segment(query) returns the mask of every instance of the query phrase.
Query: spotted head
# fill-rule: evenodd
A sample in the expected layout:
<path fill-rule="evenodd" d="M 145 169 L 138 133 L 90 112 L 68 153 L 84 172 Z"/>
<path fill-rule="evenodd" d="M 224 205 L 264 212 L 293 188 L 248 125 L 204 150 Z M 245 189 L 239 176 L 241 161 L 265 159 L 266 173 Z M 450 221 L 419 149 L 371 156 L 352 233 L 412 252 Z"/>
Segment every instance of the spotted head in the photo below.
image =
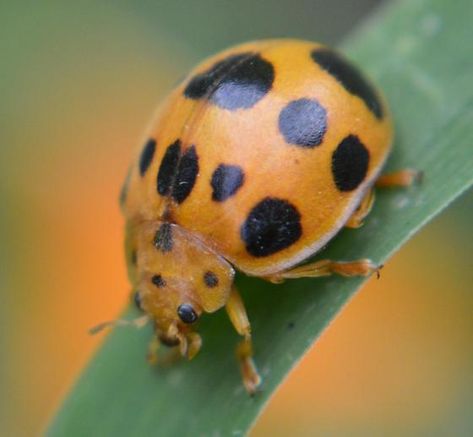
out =
<path fill-rule="evenodd" d="M 135 303 L 154 323 L 156 334 L 161 343 L 170 346 L 179 346 L 182 355 L 192 358 L 200 349 L 201 339 L 194 329 L 202 313 L 212 313 L 225 305 L 231 290 L 234 274 L 232 266 L 189 232 L 177 225 L 165 222 L 146 222 L 129 229 L 136 247 L 130 251 L 130 275 L 135 288 Z"/>

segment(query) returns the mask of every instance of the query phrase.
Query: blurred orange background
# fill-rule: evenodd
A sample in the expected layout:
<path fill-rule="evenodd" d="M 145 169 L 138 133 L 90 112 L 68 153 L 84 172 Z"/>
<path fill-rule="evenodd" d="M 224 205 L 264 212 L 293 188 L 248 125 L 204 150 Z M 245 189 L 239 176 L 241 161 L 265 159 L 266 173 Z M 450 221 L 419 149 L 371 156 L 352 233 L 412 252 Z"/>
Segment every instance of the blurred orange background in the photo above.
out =
<path fill-rule="evenodd" d="M 0 115 L 0 197 L 3 203 L 1 218 L 1 293 L 0 434 L 25 436 L 38 435 L 101 339 L 85 334 L 96 322 L 114 318 L 127 302 L 128 288 L 122 251 L 123 223 L 118 206 L 118 193 L 130 159 L 158 101 L 199 58 L 232 43 L 261 36 L 292 36 L 335 42 L 354 25 L 375 1 L 366 1 L 362 8 L 341 0 L 333 3 L 301 1 L 295 13 L 294 2 L 281 2 L 282 9 L 270 10 L 274 20 L 269 20 L 263 6 L 252 8 L 251 2 L 242 2 L 238 11 L 228 3 L 219 8 L 216 1 L 203 1 L 203 11 L 192 4 L 182 17 L 177 2 L 158 6 L 126 2 L 66 5 L 52 2 L 46 7 L 26 2 L 0 5 L 2 62 Z M 370 281 L 289 377 L 256 425 L 252 435 L 289 435 L 443 434 L 466 435 L 473 427 L 470 408 L 473 403 L 473 351 L 472 236 L 471 229 L 473 198 L 470 193 L 412 240 L 386 265 L 380 281 Z M 305 16 L 316 6 L 321 13 L 316 28 Z M 323 13 L 339 26 L 323 23 Z M 244 13 L 254 11 L 248 24 Z M 240 21 L 248 28 L 237 28 Z"/>

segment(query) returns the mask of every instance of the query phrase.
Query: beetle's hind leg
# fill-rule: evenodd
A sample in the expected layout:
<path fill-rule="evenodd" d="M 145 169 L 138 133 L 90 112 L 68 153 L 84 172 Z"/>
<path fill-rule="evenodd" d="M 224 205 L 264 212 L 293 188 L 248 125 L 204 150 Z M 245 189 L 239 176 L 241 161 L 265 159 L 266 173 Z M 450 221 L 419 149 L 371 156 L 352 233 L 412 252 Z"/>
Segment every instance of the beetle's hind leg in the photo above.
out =
<path fill-rule="evenodd" d="M 375 184 L 376 188 L 397 188 L 408 187 L 421 182 L 423 178 L 423 172 L 418 170 L 412 169 L 404 169 L 384 174 L 378 177 Z"/>
<path fill-rule="evenodd" d="M 251 326 L 241 297 L 235 285 L 233 285 L 231 293 L 226 305 L 226 309 L 229 317 L 235 329 L 243 338 L 237 347 L 236 354 L 239 361 L 244 385 L 247 391 L 250 395 L 254 395 L 261 382 L 261 378 L 258 372 L 255 364 L 253 360 L 253 349 L 251 335 Z"/>
<path fill-rule="evenodd" d="M 347 277 L 362 276 L 368 276 L 375 272 L 379 277 L 379 272 L 382 267 L 375 264 L 370 259 L 362 259 L 353 261 L 343 261 L 321 260 L 270 275 L 264 278 L 273 283 L 278 283 L 282 282 L 286 279 L 291 279 L 309 277 L 321 277 L 336 274 Z M 412 169 L 404 169 L 389 173 L 381 176 L 376 180 L 375 187 L 380 188 L 385 188 L 408 187 L 422 181 L 423 176 L 423 172 Z M 349 228 L 357 228 L 362 226 L 364 220 L 371 210 L 375 200 L 374 190 L 372 187 L 361 201 L 359 206 L 344 225 Z"/>
<path fill-rule="evenodd" d="M 375 264 L 370 259 L 363 259 L 352 261 L 334 261 L 325 259 L 300 266 L 268 276 L 264 279 L 274 283 L 280 283 L 287 279 L 323 277 L 335 274 L 347 277 L 364 276 L 368 276 L 375 272 L 379 275 L 379 272 L 382 267 Z"/>
<path fill-rule="evenodd" d="M 360 204 L 346 223 L 344 227 L 351 228 L 358 228 L 362 226 L 366 217 L 370 212 L 374 204 L 375 198 L 375 193 L 374 189 L 370 189 L 366 195 L 363 198 Z"/>
<path fill-rule="evenodd" d="M 376 188 L 405 188 L 421 182 L 423 177 L 423 173 L 424 172 L 412 169 L 404 169 L 389 173 L 379 176 L 375 183 Z M 375 192 L 373 188 L 368 191 L 368 192 L 363 198 L 358 207 L 346 223 L 344 227 L 351 228 L 358 228 L 362 226 L 365 218 L 370 212 L 373 206 L 375 198 Z"/>

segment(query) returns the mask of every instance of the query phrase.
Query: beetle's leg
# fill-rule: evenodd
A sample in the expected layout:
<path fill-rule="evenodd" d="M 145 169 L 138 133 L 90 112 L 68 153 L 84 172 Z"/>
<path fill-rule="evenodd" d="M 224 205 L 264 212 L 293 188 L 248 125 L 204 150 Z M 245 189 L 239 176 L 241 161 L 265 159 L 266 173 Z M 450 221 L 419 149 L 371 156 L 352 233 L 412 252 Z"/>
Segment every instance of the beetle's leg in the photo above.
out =
<path fill-rule="evenodd" d="M 236 354 L 239 361 L 244 385 L 249 394 L 253 395 L 261 382 L 261 378 L 257 370 L 253 359 L 253 355 L 250 323 L 241 297 L 235 285 L 233 285 L 229 298 L 226 304 L 226 310 L 231 321 L 235 329 L 243 338 L 237 347 Z"/>
<path fill-rule="evenodd" d="M 156 335 L 153 335 L 151 340 L 149 343 L 148 347 L 147 360 L 150 365 L 156 365 L 158 361 L 158 352 L 160 344 L 160 343 Z"/>
<path fill-rule="evenodd" d="M 362 226 L 365 218 L 371 210 L 373 206 L 375 198 L 375 193 L 373 189 L 370 189 L 366 195 L 363 198 L 360 204 L 346 223 L 344 227 L 351 228 L 358 228 Z"/>
<path fill-rule="evenodd" d="M 379 188 L 389 188 L 404 187 L 408 187 L 414 184 L 422 181 L 423 176 L 423 172 L 418 170 L 412 169 L 403 169 L 394 172 L 385 174 L 380 176 L 376 181 L 375 185 Z"/>
<path fill-rule="evenodd" d="M 154 366 L 158 364 L 161 366 L 168 366 L 173 364 L 181 358 L 181 354 L 180 349 L 176 346 L 169 346 L 170 350 L 168 351 L 163 351 L 164 353 L 160 354 L 159 351 L 161 348 L 162 343 L 159 338 L 154 334 L 148 345 L 147 360 L 150 365 Z M 198 339 L 194 337 L 190 337 L 189 347 L 189 351 L 187 351 L 186 357 L 190 359 L 197 353 L 201 345 L 200 336 L 197 335 Z"/>
<path fill-rule="evenodd" d="M 322 260 L 296 267 L 292 269 L 273 274 L 264 278 L 276 284 L 282 282 L 286 279 L 290 279 L 308 277 L 312 278 L 317 277 L 329 276 L 333 274 L 336 274 L 347 277 L 360 276 L 368 276 L 374 272 L 376 272 L 379 276 L 379 271 L 382 267 L 375 264 L 370 259 L 359 259 L 361 260 L 349 261 L 342 261 Z"/>
<path fill-rule="evenodd" d="M 408 187 L 421 181 L 423 176 L 423 172 L 413 169 L 403 169 L 380 176 L 377 180 L 375 184 L 377 188 L 397 188 Z M 344 226 L 348 228 L 358 228 L 362 226 L 364 220 L 371 210 L 373 206 L 375 198 L 375 194 L 372 188 L 365 196 L 358 207 Z"/>

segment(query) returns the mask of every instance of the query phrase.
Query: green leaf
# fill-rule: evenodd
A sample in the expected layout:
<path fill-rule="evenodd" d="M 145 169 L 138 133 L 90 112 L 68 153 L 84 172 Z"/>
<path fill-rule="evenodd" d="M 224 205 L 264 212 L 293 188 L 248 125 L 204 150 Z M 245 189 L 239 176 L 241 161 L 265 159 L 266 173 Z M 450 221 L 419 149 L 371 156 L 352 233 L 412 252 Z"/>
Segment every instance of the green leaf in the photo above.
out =
<path fill-rule="evenodd" d="M 115 435 L 240 435 L 246 432 L 278 385 L 362 283 L 361 279 L 328 278 L 291 281 L 275 286 L 256 279 L 239 276 L 237 280 L 247 307 L 253 328 L 257 363 L 264 379 L 263 391 L 253 398 L 248 397 L 242 386 L 234 352 L 238 339 L 223 311 L 204 318 L 201 327 L 204 345 L 200 354 L 191 362 L 180 361 L 171 366 L 152 368 L 145 363 L 144 355 L 151 332 L 147 330 L 116 329 L 109 337 L 77 382 L 50 427 L 49 436 Z M 343 230 L 322 255 L 336 259 L 352 259 L 368 257 L 381 264 L 423 225 L 473 183 L 473 86 L 473 57 L 470 32 L 473 3 L 469 0 L 446 2 L 442 0 L 404 1 L 393 3 L 373 17 L 345 45 L 346 52 L 379 83 L 390 101 L 396 124 L 395 150 L 388 164 L 390 169 L 412 167 L 424 170 L 425 179 L 422 185 L 403 191 L 379 191 L 376 204 L 364 227 L 358 230 Z M 125 317 L 137 315 L 130 308 Z"/>

